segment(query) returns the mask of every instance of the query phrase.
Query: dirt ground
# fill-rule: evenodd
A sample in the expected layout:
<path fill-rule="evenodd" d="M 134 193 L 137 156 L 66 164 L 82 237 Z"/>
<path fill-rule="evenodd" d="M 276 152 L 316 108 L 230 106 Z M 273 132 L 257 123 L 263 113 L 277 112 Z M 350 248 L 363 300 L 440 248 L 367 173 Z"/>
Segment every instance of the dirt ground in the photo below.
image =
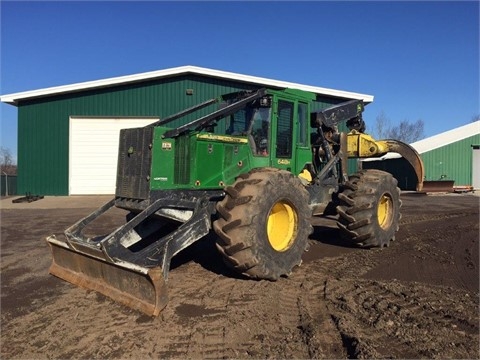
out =
<path fill-rule="evenodd" d="M 310 250 L 305 254 L 302 266 L 295 269 L 289 278 L 283 278 L 276 282 L 245 280 L 226 270 L 210 235 L 176 256 L 169 277 L 170 302 L 158 318 L 152 318 L 118 304 L 99 294 L 79 288 L 48 274 L 51 259 L 45 236 L 59 233 L 92 210 L 87 208 L 63 209 L 1 209 L 1 359 L 78 358 L 256 358 L 479 358 L 479 197 L 470 194 L 450 195 L 402 195 L 403 204 L 401 226 L 395 241 L 388 248 L 367 250 L 350 247 L 338 241 L 338 231 L 333 220 L 315 218 Z M 124 212 L 117 209 L 98 225 L 105 232 L 124 218 Z"/>

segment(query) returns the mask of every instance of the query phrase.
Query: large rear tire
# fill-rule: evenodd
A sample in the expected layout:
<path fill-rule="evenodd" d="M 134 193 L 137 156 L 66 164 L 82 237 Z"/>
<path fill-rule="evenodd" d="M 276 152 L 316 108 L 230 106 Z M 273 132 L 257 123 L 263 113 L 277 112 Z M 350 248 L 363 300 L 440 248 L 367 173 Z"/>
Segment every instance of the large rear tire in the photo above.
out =
<path fill-rule="evenodd" d="M 389 246 L 390 241 L 394 239 L 399 226 L 401 201 L 400 198 L 400 190 L 397 186 L 397 181 L 391 174 L 378 170 L 369 170 L 361 171 L 351 176 L 348 182 L 343 186 L 343 190 L 338 194 L 339 204 L 336 211 L 339 215 L 338 225 L 342 233 L 344 239 L 364 247 L 380 247 Z"/>
<path fill-rule="evenodd" d="M 312 230 L 310 220 L 312 212 L 308 204 L 309 196 L 300 180 L 287 171 L 271 168 L 255 169 L 239 176 L 233 185 L 226 188 L 226 197 L 217 204 L 218 219 L 214 222 L 213 227 L 218 236 L 216 246 L 225 259 L 226 264 L 238 272 L 251 278 L 276 280 L 281 276 L 290 274 L 294 266 L 301 264 L 301 257 L 308 244 L 308 237 Z"/>

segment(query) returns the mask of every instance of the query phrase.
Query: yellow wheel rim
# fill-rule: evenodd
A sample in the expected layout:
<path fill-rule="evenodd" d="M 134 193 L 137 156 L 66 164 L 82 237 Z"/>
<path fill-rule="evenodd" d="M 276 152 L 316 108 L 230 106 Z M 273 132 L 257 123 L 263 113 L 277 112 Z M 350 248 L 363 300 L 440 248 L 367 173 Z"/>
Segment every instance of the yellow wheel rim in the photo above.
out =
<path fill-rule="evenodd" d="M 267 223 L 267 234 L 269 243 L 275 250 L 280 252 L 285 251 L 291 247 L 295 236 L 297 225 L 297 215 L 293 208 L 287 203 L 283 201 L 278 201 L 272 208 L 268 216 Z"/>
<path fill-rule="evenodd" d="M 385 229 L 389 228 L 392 222 L 393 212 L 393 202 L 390 196 L 386 194 L 383 194 L 378 204 L 377 212 L 377 216 L 378 222 L 381 228 Z"/>

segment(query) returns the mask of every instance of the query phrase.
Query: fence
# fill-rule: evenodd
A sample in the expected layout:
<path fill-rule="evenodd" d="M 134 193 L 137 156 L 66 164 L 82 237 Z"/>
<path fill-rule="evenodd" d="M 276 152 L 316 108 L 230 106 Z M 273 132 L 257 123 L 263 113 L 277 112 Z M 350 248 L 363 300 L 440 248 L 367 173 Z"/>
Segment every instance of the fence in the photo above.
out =
<path fill-rule="evenodd" d="M 0 196 L 13 195 L 17 195 L 17 175 L 9 175 L 1 174 L 0 181 Z"/>

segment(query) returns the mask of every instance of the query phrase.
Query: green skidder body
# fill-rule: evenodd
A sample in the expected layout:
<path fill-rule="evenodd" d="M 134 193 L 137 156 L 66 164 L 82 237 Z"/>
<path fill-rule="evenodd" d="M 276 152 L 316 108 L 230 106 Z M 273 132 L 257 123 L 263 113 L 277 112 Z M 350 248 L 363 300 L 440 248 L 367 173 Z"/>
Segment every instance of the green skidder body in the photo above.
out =
<path fill-rule="evenodd" d="M 398 228 L 401 203 L 396 181 L 390 174 L 376 170 L 365 170 L 349 177 L 347 173 L 347 158 L 380 156 L 392 150 L 404 155 L 414 165 L 421 188 L 423 168 L 419 155 L 407 145 L 393 140 L 377 141 L 364 133 L 365 125 L 361 116 L 364 106 L 362 100 L 351 100 L 320 111 L 314 109 L 316 94 L 294 89 L 275 90 L 259 89 L 228 94 L 204 102 L 142 128 L 125 129 L 120 132 L 115 198 L 65 231 L 65 240 L 52 236 L 47 238 L 53 257 L 50 273 L 77 285 L 98 291 L 124 304 L 150 315 L 157 315 L 168 302 L 167 282 L 171 258 L 212 231 L 216 232 L 215 245 L 227 266 L 250 278 L 275 280 L 282 276 L 288 276 L 300 262 L 313 229 L 310 220 L 313 214 L 338 215 L 338 226 L 343 237 L 360 247 L 388 246 Z M 106 236 L 87 237 L 83 231 L 88 224 L 113 207 L 128 210 L 125 224 Z M 344 122 L 350 133 L 339 132 L 337 125 Z"/>
<path fill-rule="evenodd" d="M 246 137 L 220 135 L 202 132 L 183 135 L 174 139 L 162 137 L 165 132 L 165 128 L 157 127 L 154 133 L 150 188 L 152 190 L 179 189 L 221 189 L 227 184 L 231 184 L 240 173 L 251 170 L 252 164 L 261 165 L 263 159 L 253 159 Z"/>
<path fill-rule="evenodd" d="M 150 183 L 150 190 L 177 189 L 222 189 L 227 185 L 231 185 L 240 174 L 246 173 L 255 168 L 274 167 L 298 173 L 306 163 L 311 162 L 311 152 L 309 130 L 309 120 L 310 102 L 316 98 L 314 94 L 296 90 L 285 90 L 283 91 L 268 91 L 264 97 L 245 107 L 216 121 L 214 126 L 197 131 L 189 131 L 174 137 L 165 137 L 165 133 L 172 129 L 160 126 L 154 127 Z"/>

